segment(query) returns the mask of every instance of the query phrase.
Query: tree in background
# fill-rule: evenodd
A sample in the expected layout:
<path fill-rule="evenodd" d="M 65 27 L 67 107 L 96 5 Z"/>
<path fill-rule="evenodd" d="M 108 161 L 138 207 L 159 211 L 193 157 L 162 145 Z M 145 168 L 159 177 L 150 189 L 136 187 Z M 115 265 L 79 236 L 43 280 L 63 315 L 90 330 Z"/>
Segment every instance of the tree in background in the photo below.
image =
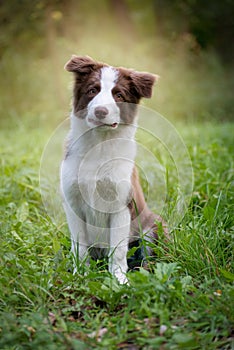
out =
<path fill-rule="evenodd" d="M 234 43 L 233 39 L 234 35 L 234 2 L 230 0 L 225 0 L 221 1 L 217 0 L 212 1 L 194 0 L 154 0 L 155 15 L 162 35 L 170 38 L 179 36 L 186 32 L 191 33 L 202 50 L 212 48 L 216 50 L 220 56 L 225 62 L 233 63 Z"/>

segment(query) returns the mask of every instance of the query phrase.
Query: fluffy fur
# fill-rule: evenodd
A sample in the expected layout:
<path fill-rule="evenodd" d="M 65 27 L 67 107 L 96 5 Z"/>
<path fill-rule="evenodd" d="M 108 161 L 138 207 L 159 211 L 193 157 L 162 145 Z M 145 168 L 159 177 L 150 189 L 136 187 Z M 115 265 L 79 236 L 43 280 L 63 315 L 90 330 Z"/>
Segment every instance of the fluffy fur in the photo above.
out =
<path fill-rule="evenodd" d="M 74 73 L 73 107 L 71 114 L 71 127 L 68 139 L 65 157 L 61 166 L 61 184 L 64 206 L 71 235 L 73 254 L 81 260 L 87 259 L 87 253 L 95 258 L 107 255 L 109 259 L 109 271 L 116 276 L 120 283 L 126 283 L 127 261 L 128 244 L 138 239 L 142 228 L 149 240 L 156 242 L 157 237 L 157 228 L 155 220 L 162 220 L 151 212 L 146 205 L 134 161 L 136 154 L 136 144 L 134 138 L 137 126 L 137 106 L 142 97 L 151 98 L 152 89 L 157 76 L 151 74 L 123 68 L 115 68 L 93 60 L 89 57 L 72 56 L 64 68 L 68 71 Z"/>

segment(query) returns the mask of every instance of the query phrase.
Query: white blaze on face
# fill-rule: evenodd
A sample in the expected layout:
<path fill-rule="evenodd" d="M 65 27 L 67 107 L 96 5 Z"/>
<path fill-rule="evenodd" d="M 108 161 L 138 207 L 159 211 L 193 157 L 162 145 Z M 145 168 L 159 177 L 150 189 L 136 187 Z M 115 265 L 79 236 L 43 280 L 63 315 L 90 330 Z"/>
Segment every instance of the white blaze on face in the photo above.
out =
<path fill-rule="evenodd" d="M 114 100 L 111 92 L 116 83 L 116 81 L 118 77 L 118 71 L 111 67 L 105 67 L 101 69 L 101 90 L 100 94 L 104 94 L 109 95 L 111 96 L 112 100 Z"/>
<path fill-rule="evenodd" d="M 110 66 L 101 68 L 101 78 L 100 80 L 101 88 L 100 92 L 96 95 L 88 105 L 88 120 L 92 122 L 93 121 L 97 121 L 97 118 L 95 116 L 95 108 L 100 107 L 104 107 L 109 111 L 105 118 L 101 121 L 108 125 L 115 123 L 120 123 L 120 111 L 112 95 L 112 90 L 116 83 L 118 76 L 118 71 Z"/>

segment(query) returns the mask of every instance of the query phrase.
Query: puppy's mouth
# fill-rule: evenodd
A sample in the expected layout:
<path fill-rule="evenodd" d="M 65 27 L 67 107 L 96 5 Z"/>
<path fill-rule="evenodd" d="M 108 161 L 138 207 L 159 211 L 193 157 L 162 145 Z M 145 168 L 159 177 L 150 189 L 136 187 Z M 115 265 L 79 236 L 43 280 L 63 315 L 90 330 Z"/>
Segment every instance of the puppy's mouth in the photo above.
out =
<path fill-rule="evenodd" d="M 109 126 L 113 129 L 117 128 L 118 127 L 118 123 L 116 122 L 110 125 Z"/>
<path fill-rule="evenodd" d="M 93 124 L 98 127 L 104 127 L 112 129 L 116 129 L 117 128 L 119 124 L 117 122 L 111 123 L 113 124 L 109 124 L 99 121 L 100 120 L 95 120 L 90 118 L 87 120 Z"/>

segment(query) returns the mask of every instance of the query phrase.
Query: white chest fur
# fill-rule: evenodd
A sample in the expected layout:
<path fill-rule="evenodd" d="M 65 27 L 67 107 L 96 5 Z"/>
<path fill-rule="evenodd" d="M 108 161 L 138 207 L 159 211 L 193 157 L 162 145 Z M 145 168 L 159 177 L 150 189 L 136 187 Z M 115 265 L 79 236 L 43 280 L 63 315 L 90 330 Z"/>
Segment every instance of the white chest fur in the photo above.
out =
<path fill-rule="evenodd" d="M 71 208 L 73 212 L 81 218 L 88 225 L 96 226 L 98 230 L 100 227 L 110 229 L 110 216 L 125 210 L 128 202 L 131 189 L 131 178 L 136 152 L 136 145 L 134 139 L 136 126 L 130 125 L 120 125 L 118 130 L 112 130 L 107 132 L 96 129 L 91 130 L 76 139 L 73 132 L 70 136 L 68 154 L 61 167 L 61 176 L 62 190 L 65 201 Z"/>

